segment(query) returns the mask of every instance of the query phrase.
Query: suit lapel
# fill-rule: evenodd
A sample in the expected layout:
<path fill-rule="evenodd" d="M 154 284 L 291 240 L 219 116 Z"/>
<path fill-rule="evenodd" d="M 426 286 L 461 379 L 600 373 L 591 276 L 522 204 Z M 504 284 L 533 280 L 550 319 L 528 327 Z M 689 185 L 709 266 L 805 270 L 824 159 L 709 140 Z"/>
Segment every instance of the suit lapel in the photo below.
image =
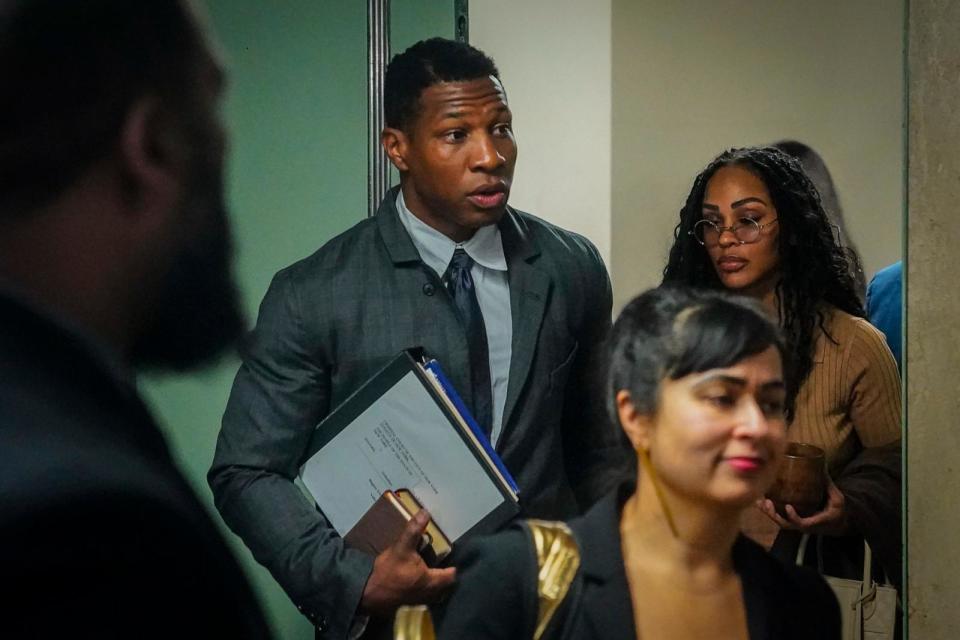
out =
<path fill-rule="evenodd" d="M 776 637 L 771 628 L 771 621 L 768 617 L 767 607 L 764 601 L 765 594 L 775 592 L 777 588 L 777 584 L 764 584 L 767 580 L 765 574 L 760 572 L 756 565 L 751 565 L 748 560 L 748 544 L 742 536 L 737 539 L 733 549 L 733 557 L 734 567 L 740 577 L 748 628 L 748 635 L 751 640 L 771 640 Z"/>
<path fill-rule="evenodd" d="M 512 417 L 521 393 L 526 384 L 535 354 L 538 337 L 546 306 L 551 285 L 551 277 L 535 266 L 540 253 L 524 223 L 513 210 L 509 209 L 499 225 L 508 269 L 512 326 L 512 347 L 507 394 L 505 403 L 500 442 L 512 426 Z"/>

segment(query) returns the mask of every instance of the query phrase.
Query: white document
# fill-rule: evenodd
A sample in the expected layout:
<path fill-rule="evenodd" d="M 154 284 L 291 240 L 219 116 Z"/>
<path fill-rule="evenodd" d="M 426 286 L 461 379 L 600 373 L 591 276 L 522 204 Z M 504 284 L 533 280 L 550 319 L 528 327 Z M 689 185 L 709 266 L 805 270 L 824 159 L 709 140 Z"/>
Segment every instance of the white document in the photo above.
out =
<path fill-rule="evenodd" d="M 343 536 L 354 526 L 385 490 L 407 488 L 430 513 L 438 526 L 453 542 L 506 500 L 495 484 L 412 370 L 308 460 L 301 472 L 302 480 L 331 524 Z"/>

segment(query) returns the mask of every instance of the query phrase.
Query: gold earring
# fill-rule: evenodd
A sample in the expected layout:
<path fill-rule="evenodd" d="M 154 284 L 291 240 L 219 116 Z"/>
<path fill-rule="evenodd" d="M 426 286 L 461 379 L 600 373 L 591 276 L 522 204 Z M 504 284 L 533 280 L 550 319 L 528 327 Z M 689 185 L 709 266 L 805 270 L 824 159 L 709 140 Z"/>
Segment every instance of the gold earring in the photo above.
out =
<path fill-rule="evenodd" d="M 667 504 L 664 493 L 657 474 L 654 468 L 647 448 L 642 445 L 636 448 L 639 460 L 642 467 L 651 480 L 656 495 L 666 519 L 668 525 L 674 537 L 679 537 L 675 523 L 673 519 L 672 514 Z"/>

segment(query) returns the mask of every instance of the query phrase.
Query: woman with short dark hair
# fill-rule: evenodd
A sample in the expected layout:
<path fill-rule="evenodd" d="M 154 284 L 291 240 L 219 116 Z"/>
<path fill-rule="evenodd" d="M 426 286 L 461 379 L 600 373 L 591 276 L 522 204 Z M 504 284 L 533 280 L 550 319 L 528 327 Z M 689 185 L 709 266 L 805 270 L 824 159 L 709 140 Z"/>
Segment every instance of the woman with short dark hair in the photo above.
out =
<path fill-rule="evenodd" d="M 739 533 L 739 514 L 762 496 L 773 480 L 785 446 L 787 384 L 782 365 L 785 349 L 778 330 L 756 302 L 713 292 L 662 288 L 643 293 L 624 308 L 611 333 L 606 394 L 612 419 L 619 425 L 640 463 L 625 471 L 619 488 L 570 524 L 531 521 L 467 545 L 458 558 L 458 585 L 446 604 L 436 611 L 439 638 L 541 639 L 712 638 L 839 639 L 839 611 L 831 591 L 815 573 L 779 563 Z M 400 612 L 398 638 L 426 637 L 414 611 Z"/>

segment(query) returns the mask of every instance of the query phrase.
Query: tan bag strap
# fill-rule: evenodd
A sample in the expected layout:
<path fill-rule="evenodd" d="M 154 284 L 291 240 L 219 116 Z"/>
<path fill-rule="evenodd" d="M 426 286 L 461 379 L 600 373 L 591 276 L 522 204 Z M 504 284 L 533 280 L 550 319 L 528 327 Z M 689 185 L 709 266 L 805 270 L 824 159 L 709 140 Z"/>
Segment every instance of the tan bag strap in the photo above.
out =
<path fill-rule="evenodd" d="M 573 533 L 565 523 L 537 520 L 527 520 L 527 525 L 533 539 L 538 565 L 538 609 L 537 622 L 532 640 L 540 640 L 554 615 L 566 596 L 580 566 L 580 553 Z"/>
<path fill-rule="evenodd" d="M 861 581 L 861 597 L 859 601 L 862 603 L 871 599 L 875 596 L 878 585 L 873 579 L 872 574 L 872 550 L 868 543 L 864 539 L 863 577 Z M 811 537 L 810 533 L 804 533 L 801 538 L 796 558 L 796 564 L 802 566 L 804 561 L 805 551 Z M 820 543 L 822 539 L 818 537 L 817 541 L 818 547 L 818 570 L 823 576 L 822 558 L 820 551 Z M 884 584 L 889 584 L 889 580 L 884 573 Z"/>

